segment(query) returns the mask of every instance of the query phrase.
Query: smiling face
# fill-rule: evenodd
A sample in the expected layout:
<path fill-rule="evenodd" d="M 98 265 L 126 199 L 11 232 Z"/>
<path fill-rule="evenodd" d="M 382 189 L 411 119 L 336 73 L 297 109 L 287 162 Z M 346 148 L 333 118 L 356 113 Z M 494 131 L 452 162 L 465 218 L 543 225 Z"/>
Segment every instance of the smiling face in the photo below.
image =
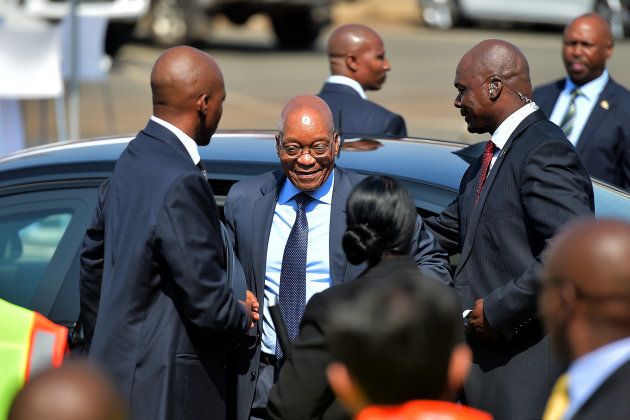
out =
<path fill-rule="evenodd" d="M 464 117 L 467 124 L 468 132 L 481 134 L 482 133 L 493 132 L 497 125 L 495 116 L 490 111 L 493 103 L 489 97 L 489 78 L 484 79 L 474 62 L 473 54 L 467 53 L 460 61 L 457 67 L 454 85 L 458 92 L 453 105 L 460 110 L 460 114 Z"/>
<path fill-rule="evenodd" d="M 280 159 L 282 168 L 289 180 L 300 190 L 306 192 L 314 191 L 325 182 L 333 169 L 335 157 L 339 149 L 339 137 L 334 133 L 330 111 L 325 115 L 316 108 L 306 106 L 295 108 L 287 113 L 282 129 L 277 138 L 277 153 Z M 301 155 L 294 157 L 288 155 L 283 148 L 292 147 L 305 148 Z M 324 146 L 328 147 L 323 155 L 315 157 L 310 152 L 318 146 Z"/>
<path fill-rule="evenodd" d="M 564 30 L 562 55 L 567 74 L 576 85 L 581 86 L 599 77 L 605 69 L 607 59 L 611 56 L 613 44 L 609 26 L 601 17 L 594 15 L 586 15 L 575 20 Z"/>

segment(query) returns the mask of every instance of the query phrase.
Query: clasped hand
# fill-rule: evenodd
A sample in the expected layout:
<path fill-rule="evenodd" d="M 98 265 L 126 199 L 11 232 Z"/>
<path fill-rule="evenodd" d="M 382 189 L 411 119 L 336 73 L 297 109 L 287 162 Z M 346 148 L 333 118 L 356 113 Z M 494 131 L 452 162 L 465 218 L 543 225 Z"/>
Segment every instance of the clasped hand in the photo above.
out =
<path fill-rule="evenodd" d="M 249 322 L 250 320 L 249 329 L 254 328 L 256 321 L 258 321 L 260 316 L 259 313 L 259 303 L 257 299 L 253 293 L 249 289 L 246 292 L 246 301 L 238 300 L 243 306 L 246 312 Z"/>

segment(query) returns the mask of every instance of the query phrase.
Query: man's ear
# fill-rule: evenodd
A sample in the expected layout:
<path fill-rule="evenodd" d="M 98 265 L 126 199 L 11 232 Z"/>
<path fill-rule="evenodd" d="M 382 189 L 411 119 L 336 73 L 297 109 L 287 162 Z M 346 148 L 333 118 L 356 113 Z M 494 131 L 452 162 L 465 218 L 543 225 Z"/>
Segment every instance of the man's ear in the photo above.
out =
<path fill-rule="evenodd" d="M 472 353 L 468 345 L 464 344 L 459 344 L 454 347 L 450 357 L 446 385 L 444 392 L 445 399 L 452 400 L 457 395 L 462 388 L 465 380 L 467 378 L 472 362 Z"/>
<path fill-rule="evenodd" d="M 502 82 L 499 78 L 495 78 L 493 77 L 490 81 L 488 87 L 488 94 L 490 99 L 492 100 L 496 100 L 499 96 L 501 92 L 502 88 Z"/>
<path fill-rule="evenodd" d="M 347 68 L 354 73 L 355 72 L 357 71 L 359 67 L 357 59 L 355 55 L 353 54 L 349 54 L 345 56 L 345 63 Z"/>
<path fill-rule="evenodd" d="M 208 94 L 204 93 L 204 94 L 199 95 L 196 102 L 196 107 L 198 112 L 204 115 L 208 114 L 207 113 L 208 103 L 210 98 Z"/>
<path fill-rule="evenodd" d="M 333 146 L 332 155 L 336 157 L 339 154 L 341 142 L 340 144 L 340 136 L 338 132 L 334 132 L 333 139 Z"/>
<path fill-rule="evenodd" d="M 275 135 L 276 143 L 276 149 L 277 155 L 280 159 L 281 157 L 281 144 L 280 133 L 276 133 Z"/>
<path fill-rule="evenodd" d="M 344 364 L 337 362 L 333 362 L 328 365 L 326 372 L 328 381 L 335 394 L 344 407 L 352 414 L 356 414 L 370 404 L 352 377 Z"/>

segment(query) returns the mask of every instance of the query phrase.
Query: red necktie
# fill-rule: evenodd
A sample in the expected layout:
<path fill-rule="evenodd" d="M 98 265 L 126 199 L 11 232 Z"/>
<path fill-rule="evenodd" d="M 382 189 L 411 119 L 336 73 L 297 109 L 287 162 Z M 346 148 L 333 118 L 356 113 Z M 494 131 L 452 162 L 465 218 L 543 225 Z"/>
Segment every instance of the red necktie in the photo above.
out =
<path fill-rule="evenodd" d="M 483 186 L 487 178 L 488 173 L 493 155 L 494 154 L 495 146 L 491 139 L 486 143 L 482 157 L 482 165 L 480 171 L 478 184 L 476 192 L 475 203 L 474 201 L 475 206 L 478 203 Z"/>

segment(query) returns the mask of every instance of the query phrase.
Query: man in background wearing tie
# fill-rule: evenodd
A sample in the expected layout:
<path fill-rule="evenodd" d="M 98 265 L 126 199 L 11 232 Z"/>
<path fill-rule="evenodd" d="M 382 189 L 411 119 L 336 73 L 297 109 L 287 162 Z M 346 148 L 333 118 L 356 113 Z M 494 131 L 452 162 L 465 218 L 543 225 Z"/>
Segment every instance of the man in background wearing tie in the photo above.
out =
<path fill-rule="evenodd" d="M 176 47 L 166 51 L 157 59 L 151 74 L 153 114 L 147 125 L 128 145 L 121 155 L 112 174 L 99 190 L 99 198 L 92 222 L 86 233 L 81 254 L 81 278 L 80 282 L 81 316 L 87 341 L 91 343 L 88 358 L 111 376 L 130 410 L 130 418 L 153 420 L 181 418 L 196 419 L 210 416 L 217 419 L 227 418 L 226 395 L 226 352 L 251 328 L 258 317 L 256 301 L 249 292 L 246 302 L 236 300 L 228 285 L 218 209 L 207 180 L 196 166 L 201 160 L 196 146 L 207 146 L 221 119 L 225 91 L 222 74 L 216 62 L 208 54 L 190 47 Z"/>
<path fill-rule="evenodd" d="M 539 307 L 556 351 L 564 362 L 570 362 L 567 373 L 558 380 L 545 410 L 544 420 L 581 420 L 592 419 L 625 420 L 630 416 L 630 223 L 616 220 L 588 221 L 577 223 L 558 236 L 547 257 L 542 277 Z"/>
<path fill-rule="evenodd" d="M 258 334 L 251 332 L 251 341 L 242 347 L 243 365 L 238 377 L 237 404 L 238 419 L 265 417 L 269 391 L 276 380 L 284 357 L 268 307 L 277 297 L 290 340 L 296 337 L 306 303 L 312 295 L 334 285 L 355 279 L 366 268 L 366 264 L 350 265 L 342 248 L 342 237 L 346 229 L 345 207 L 350 191 L 366 176 L 334 165 L 340 146 L 340 139 L 334 128 L 331 111 L 323 99 L 307 95 L 290 99 L 282 110 L 276 141 L 276 150 L 282 169 L 238 182 L 231 189 L 226 200 L 225 211 L 226 224 L 234 238 L 235 250 L 248 278 L 248 285 L 263 305 L 262 322 L 258 323 Z M 444 252 L 440 250 L 435 239 L 424 226 L 422 220 L 418 218 L 411 248 L 417 264 L 427 275 L 448 284 L 450 280 L 448 261 Z"/>
<path fill-rule="evenodd" d="M 467 340 L 473 351 L 473 365 L 464 389 L 466 402 L 472 406 L 492 413 L 497 420 L 512 420 L 540 418 L 545 402 L 560 368 L 553 363 L 545 336 L 536 314 L 536 273 L 541 264 L 541 256 L 549 240 L 561 226 L 573 218 L 593 214 L 593 194 L 590 180 L 573 147 L 558 127 L 549 121 L 531 100 L 531 85 L 527 60 L 517 47 L 505 41 L 493 39 L 481 42 L 466 53 L 457 66 L 454 85 L 458 92 L 454 104 L 466 121 L 470 132 L 492 134 L 482 157 L 472 164 L 462 178 L 458 197 L 439 215 L 426 221 L 449 255 L 461 254 L 454 278 L 454 286 L 459 295 L 463 310 L 472 310 L 468 314 Z"/>
<path fill-rule="evenodd" d="M 590 175 L 630 191 L 630 92 L 611 78 L 606 68 L 606 62 L 613 52 L 613 40 L 609 22 L 599 15 L 592 13 L 578 17 L 567 26 L 564 31 L 562 55 L 567 74 L 566 78 L 537 88 L 534 92 L 534 99 L 550 120 L 560 126 L 568 138 L 573 144 Z"/>

